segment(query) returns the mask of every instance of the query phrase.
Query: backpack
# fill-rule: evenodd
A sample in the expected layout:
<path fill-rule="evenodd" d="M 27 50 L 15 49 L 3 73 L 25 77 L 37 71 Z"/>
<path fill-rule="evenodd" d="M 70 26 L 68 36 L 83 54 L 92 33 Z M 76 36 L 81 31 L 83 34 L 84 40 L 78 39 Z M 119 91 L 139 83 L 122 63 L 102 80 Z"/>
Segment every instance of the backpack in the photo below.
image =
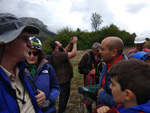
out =
<path fill-rule="evenodd" d="M 55 53 L 60 53 L 58 51 L 56 52 L 54 52 L 50 55 L 48 55 L 44 58 L 46 58 L 47 61 L 48 59 L 48 63 L 52 65 L 54 69 L 56 69 L 53 62 L 53 55 L 57 54 Z"/>
<path fill-rule="evenodd" d="M 91 75 L 91 70 L 87 76 L 86 75 L 85 86 L 93 85 L 96 85 L 96 82 L 95 75 Z"/>

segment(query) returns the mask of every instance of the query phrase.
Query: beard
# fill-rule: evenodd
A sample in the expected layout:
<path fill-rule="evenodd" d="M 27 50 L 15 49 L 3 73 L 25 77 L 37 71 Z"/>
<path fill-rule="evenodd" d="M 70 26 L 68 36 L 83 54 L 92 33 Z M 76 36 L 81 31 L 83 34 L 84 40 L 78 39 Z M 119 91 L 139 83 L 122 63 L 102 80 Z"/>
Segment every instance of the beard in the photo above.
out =
<path fill-rule="evenodd" d="M 63 47 L 59 47 L 59 51 L 61 52 L 65 52 L 65 51 Z"/>

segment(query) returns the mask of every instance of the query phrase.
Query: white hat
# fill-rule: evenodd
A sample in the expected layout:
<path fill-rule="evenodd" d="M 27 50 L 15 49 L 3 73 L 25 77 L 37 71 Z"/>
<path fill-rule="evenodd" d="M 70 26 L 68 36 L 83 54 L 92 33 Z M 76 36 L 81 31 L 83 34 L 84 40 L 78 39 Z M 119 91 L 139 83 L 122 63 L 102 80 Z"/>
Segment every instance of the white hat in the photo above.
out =
<path fill-rule="evenodd" d="M 141 36 L 137 36 L 134 41 L 135 44 L 143 43 L 147 40 L 145 38 Z"/>
<path fill-rule="evenodd" d="M 27 31 L 28 32 L 30 33 L 28 34 L 37 34 L 39 33 L 39 29 L 37 27 L 29 25 L 27 26 L 25 26 L 21 20 L 14 15 L 9 13 L 3 13 L 1 14 L 0 15 L 0 43 L 7 43 L 13 40 L 18 37 L 23 30 Z"/>

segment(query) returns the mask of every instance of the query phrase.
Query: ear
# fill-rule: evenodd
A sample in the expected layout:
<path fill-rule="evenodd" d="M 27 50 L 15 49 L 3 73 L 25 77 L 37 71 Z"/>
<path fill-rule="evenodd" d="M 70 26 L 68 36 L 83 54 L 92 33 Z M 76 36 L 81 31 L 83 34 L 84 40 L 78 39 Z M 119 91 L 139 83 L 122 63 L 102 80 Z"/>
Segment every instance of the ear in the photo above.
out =
<path fill-rule="evenodd" d="M 112 56 L 116 56 L 118 51 L 116 50 L 118 49 L 113 49 L 112 52 Z"/>
<path fill-rule="evenodd" d="M 125 100 L 129 101 L 135 99 L 137 97 L 135 95 L 131 90 L 127 89 L 123 92 L 125 92 Z"/>

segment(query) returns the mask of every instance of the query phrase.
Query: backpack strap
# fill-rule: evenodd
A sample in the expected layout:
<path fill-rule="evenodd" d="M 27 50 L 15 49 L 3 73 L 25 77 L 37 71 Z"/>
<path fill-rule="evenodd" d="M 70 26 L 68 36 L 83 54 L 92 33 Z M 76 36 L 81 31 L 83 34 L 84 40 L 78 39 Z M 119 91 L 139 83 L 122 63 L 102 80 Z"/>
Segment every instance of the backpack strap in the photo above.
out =
<path fill-rule="evenodd" d="M 51 83 L 50 85 L 51 81 L 50 83 L 51 78 L 51 74 L 50 71 L 51 73 L 49 64 L 47 64 L 47 67 L 49 75 L 49 84 L 51 88 Z"/>
<path fill-rule="evenodd" d="M 90 52 L 85 53 L 89 56 L 89 58 L 87 62 L 87 65 L 90 61 L 90 57 L 91 58 Z"/>
<path fill-rule="evenodd" d="M 32 88 L 33 91 L 36 96 L 37 94 L 37 88 L 33 82 L 28 75 L 27 76 L 25 72 L 25 78 L 26 76 L 27 80 Z"/>
<path fill-rule="evenodd" d="M 57 52 L 54 52 L 50 55 L 49 56 L 47 60 L 49 61 L 49 65 L 50 63 L 54 68 L 55 69 L 56 69 L 53 62 L 53 55 L 56 55 L 54 54 L 59 53 L 59 51 L 55 51 Z"/>

